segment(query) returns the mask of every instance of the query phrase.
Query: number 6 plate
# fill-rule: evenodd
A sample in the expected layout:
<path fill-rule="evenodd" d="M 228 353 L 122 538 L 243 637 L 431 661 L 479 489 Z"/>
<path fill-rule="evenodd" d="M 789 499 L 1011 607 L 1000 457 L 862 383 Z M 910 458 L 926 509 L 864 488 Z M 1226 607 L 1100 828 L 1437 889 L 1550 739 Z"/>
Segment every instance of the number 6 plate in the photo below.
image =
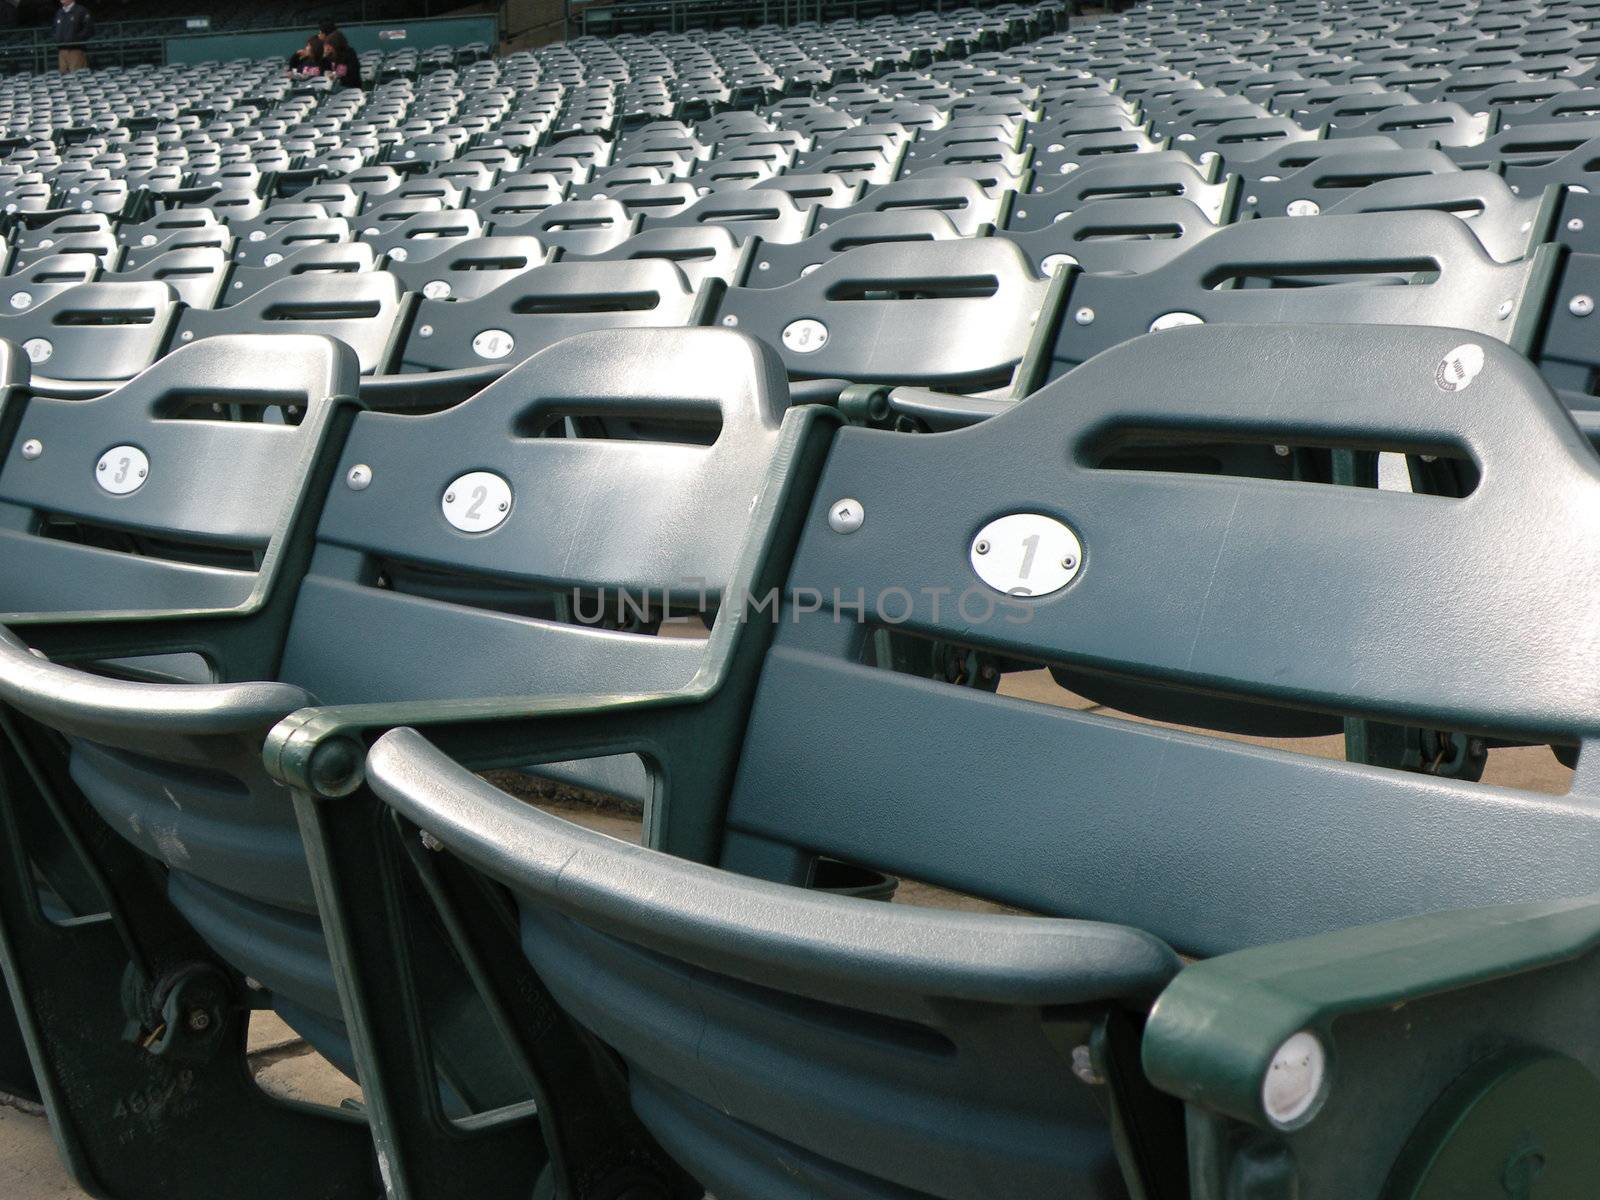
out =
<path fill-rule="evenodd" d="M 1076 577 L 1082 565 L 1082 547 L 1076 534 L 1063 522 L 1038 513 L 1014 513 L 994 520 L 982 528 L 973 540 L 969 557 L 974 571 L 985 584 L 1004 594 L 1035 597 L 1049 595 L 1063 588 Z"/>
<path fill-rule="evenodd" d="M 479 471 L 463 475 L 450 484 L 442 498 L 441 507 L 446 520 L 456 529 L 469 533 L 482 533 L 496 528 L 508 518 L 512 501 L 512 490 L 506 480 L 494 473 Z"/>

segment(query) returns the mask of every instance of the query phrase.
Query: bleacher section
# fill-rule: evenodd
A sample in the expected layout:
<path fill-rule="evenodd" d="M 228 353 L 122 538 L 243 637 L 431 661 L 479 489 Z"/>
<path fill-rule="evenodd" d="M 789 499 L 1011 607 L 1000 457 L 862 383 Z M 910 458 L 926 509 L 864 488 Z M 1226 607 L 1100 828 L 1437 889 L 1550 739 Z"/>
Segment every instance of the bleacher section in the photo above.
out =
<path fill-rule="evenodd" d="M 1600 1041 L 1587 1018 L 1600 991 L 1600 605 L 1596 599 L 1600 527 L 1600 0 L 1298 0 L 1150 5 L 1086 20 L 1046 2 L 573 41 L 496 57 L 490 43 L 368 50 L 362 90 L 288 77 L 280 57 L 5 78 L 0 98 L 0 954 L 18 1025 L 0 1025 L 0 1089 L 40 1096 L 74 1175 L 115 1200 L 1047 1200 L 1575 1200 L 1600 1194 Z M 349 1112 L 277 1103 L 247 1076 L 245 1029 L 270 1008 L 363 1089 Z M 594 791 L 642 819 L 638 845 L 591 831 L 499 784 Z M 1507 753 L 1538 756 L 1560 787 L 1493 776 Z M 880 902 L 904 878 L 943 907 Z"/>

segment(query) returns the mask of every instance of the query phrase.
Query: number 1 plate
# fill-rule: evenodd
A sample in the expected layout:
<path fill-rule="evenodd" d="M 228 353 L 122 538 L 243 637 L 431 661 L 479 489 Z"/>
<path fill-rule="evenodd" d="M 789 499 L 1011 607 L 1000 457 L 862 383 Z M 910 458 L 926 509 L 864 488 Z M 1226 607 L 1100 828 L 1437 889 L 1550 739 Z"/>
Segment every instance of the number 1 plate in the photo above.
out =
<path fill-rule="evenodd" d="M 1081 570 L 1083 553 L 1080 541 L 1072 529 L 1058 519 L 1035 513 L 1015 513 L 993 520 L 978 532 L 971 546 L 970 559 L 974 571 L 986 585 L 1008 595 L 1037 597 L 1051 594 L 1067 586 Z"/>

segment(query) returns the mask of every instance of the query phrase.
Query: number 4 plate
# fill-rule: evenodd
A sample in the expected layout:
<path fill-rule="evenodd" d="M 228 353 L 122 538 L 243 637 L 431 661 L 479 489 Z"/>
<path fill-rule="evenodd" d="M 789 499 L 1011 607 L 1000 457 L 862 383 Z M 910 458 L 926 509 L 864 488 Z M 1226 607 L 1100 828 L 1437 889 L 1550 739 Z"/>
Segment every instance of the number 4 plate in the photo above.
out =
<path fill-rule="evenodd" d="M 985 584 L 1004 594 L 1035 597 L 1049 595 L 1067 586 L 1076 576 L 1081 568 L 1083 554 L 1081 544 L 1072 529 L 1058 519 L 1035 513 L 1015 513 L 993 520 L 978 532 L 971 546 L 970 559 L 974 571 Z"/>

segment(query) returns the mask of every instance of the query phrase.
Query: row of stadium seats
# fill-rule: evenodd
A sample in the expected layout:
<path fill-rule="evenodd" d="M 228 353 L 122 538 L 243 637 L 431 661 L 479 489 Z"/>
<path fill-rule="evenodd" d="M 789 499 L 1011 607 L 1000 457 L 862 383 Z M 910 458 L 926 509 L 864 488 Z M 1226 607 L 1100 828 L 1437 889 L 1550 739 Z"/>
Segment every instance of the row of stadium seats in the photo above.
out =
<path fill-rule="evenodd" d="M 0 323 L 0 946 L 21 1030 L 0 1042 L 0 1085 L 38 1088 L 73 1174 L 112 1198 L 514 1198 L 1347 1200 L 1593 1192 L 1600 1049 L 1581 1018 L 1596 993 L 1591 592 L 1600 350 L 1587 332 L 1599 292 L 1586 5 L 1294 1 L 1197 8 L 1167 2 L 1070 28 L 1051 4 L 675 38 L 587 39 L 502 59 L 380 67 L 370 93 L 282 79 L 280 63 L 0 82 L 7 248 Z M 245 1030 L 253 1010 L 274 1010 L 363 1089 L 354 1113 L 279 1103 L 248 1077 Z M 482 777 L 504 769 L 608 794 L 644 814 L 639 846 L 582 828 Z M 1481 782 L 1491 754 L 1547 746 L 1573 772 L 1565 795 Z M 870 901 L 893 875 L 991 902 L 981 913 Z M 1036 703 L 1006 685 L 1041 669 L 1080 706 Z M 1347 762 L 1304 755 L 1284 740 L 1345 734 Z"/>

